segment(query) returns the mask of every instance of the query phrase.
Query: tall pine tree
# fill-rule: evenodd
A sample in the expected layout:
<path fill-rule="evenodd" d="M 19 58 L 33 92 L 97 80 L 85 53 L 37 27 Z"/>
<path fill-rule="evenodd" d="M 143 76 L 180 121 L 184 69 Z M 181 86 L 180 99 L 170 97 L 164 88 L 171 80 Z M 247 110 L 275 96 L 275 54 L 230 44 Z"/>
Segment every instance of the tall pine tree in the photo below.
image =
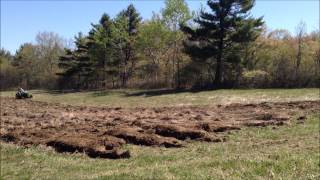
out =
<path fill-rule="evenodd" d="M 128 79 L 133 75 L 137 61 L 136 42 L 138 31 L 139 24 L 140 24 L 142 19 L 137 11 L 133 5 L 131 4 L 124 10 L 120 12 L 117 16 L 114 21 L 115 26 L 115 30 L 113 34 L 114 36 L 114 42 L 116 45 L 115 49 L 118 51 L 119 67 L 121 81 L 122 87 L 126 87 Z"/>
<path fill-rule="evenodd" d="M 235 54 L 240 51 L 239 44 L 252 41 L 257 38 L 257 33 L 263 24 L 262 18 L 255 19 L 251 17 L 249 12 L 254 5 L 255 0 L 208 0 L 207 4 L 210 8 L 212 12 L 201 11 L 199 17 L 194 22 L 199 25 L 195 28 L 187 26 L 182 26 L 182 30 L 189 35 L 185 45 L 186 52 L 192 57 L 196 59 L 201 59 L 209 62 L 211 70 L 215 72 L 213 83 L 216 87 L 220 87 L 223 82 L 225 61 L 234 59 Z"/>
<path fill-rule="evenodd" d="M 65 55 L 60 57 L 59 60 L 58 66 L 63 69 L 63 72 L 58 73 L 58 75 L 62 76 L 62 83 L 66 80 L 70 80 L 71 78 L 75 78 L 77 83 L 75 88 L 79 89 L 82 88 L 88 88 L 90 83 L 89 79 L 94 71 L 93 63 L 90 59 L 88 52 L 88 41 L 87 37 L 83 36 L 81 32 L 75 38 L 76 49 L 73 51 L 69 49 L 65 49 Z"/>
<path fill-rule="evenodd" d="M 103 14 L 98 24 L 92 24 L 92 28 L 89 33 L 88 38 L 88 44 L 90 57 L 94 64 L 95 71 L 94 73 L 95 79 L 102 82 L 102 87 L 106 87 L 107 83 L 107 79 L 114 79 L 115 72 L 113 66 L 116 66 L 115 58 L 113 56 L 115 52 L 114 49 L 114 45 L 112 41 L 113 22 L 107 14 Z"/>

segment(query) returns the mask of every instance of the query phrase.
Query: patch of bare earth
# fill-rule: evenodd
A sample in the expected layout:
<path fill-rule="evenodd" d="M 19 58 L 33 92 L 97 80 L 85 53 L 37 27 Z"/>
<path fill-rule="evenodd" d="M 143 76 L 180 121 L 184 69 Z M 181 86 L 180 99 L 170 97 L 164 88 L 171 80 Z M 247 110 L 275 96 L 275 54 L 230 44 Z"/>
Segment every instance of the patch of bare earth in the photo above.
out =
<path fill-rule="evenodd" d="M 20 100 L 2 97 L 1 108 L 1 123 L 2 123 L 0 136 L 2 141 L 10 142 L 27 147 L 31 145 L 44 145 L 52 147 L 58 152 L 81 152 L 86 154 L 91 157 L 112 158 L 129 158 L 131 154 L 127 151 L 121 150 L 121 146 L 127 143 L 132 144 L 148 146 L 161 146 L 169 148 L 174 147 L 178 148 L 185 146 L 188 142 L 193 141 L 220 142 L 225 140 L 228 131 L 235 130 L 239 130 L 245 126 L 255 126 L 284 125 L 289 123 L 293 116 L 298 115 L 297 122 L 302 123 L 309 112 L 315 112 L 320 110 L 320 101 L 311 101 L 280 103 L 238 104 L 195 107 L 191 106 L 179 107 L 145 108 L 138 108 L 128 109 L 120 108 L 73 106 L 27 100 Z"/>

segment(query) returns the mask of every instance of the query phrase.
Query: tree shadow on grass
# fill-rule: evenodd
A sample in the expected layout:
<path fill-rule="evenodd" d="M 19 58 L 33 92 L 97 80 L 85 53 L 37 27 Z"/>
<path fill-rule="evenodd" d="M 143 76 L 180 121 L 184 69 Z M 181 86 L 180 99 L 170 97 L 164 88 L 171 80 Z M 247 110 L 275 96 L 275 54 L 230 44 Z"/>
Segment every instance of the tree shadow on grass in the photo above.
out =
<path fill-rule="evenodd" d="M 125 96 L 129 93 L 127 91 L 123 90 L 99 90 L 101 91 L 96 91 L 91 94 L 92 97 L 98 97 L 112 95 L 116 95 Z"/>
<path fill-rule="evenodd" d="M 30 90 L 31 93 L 36 95 L 39 94 L 47 94 L 55 96 L 66 94 L 79 93 L 90 93 L 89 95 L 93 97 L 105 96 L 118 94 L 123 95 L 125 95 L 129 93 L 124 90 L 93 90 L 87 89 L 89 90 Z"/>
<path fill-rule="evenodd" d="M 217 90 L 217 89 L 208 88 L 204 89 L 171 89 L 166 88 L 162 89 L 157 89 L 139 90 L 133 91 L 133 92 L 128 89 L 120 90 L 69 90 L 40 90 L 32 91 L 32 94 L 43 94 L 58 95 L 76 93 L 81 93 L 79 92 L 87 93 L 85 92 L 91 93 L 90 96 L 93 97 L 100 97 L 105 96 L 116 95 L 126 97 L 136 97 L 140 96 L 147 97 L 157 96 L 173 94 L 186 93 L 195 93 L 208 91 Z"/>
<path fill-rule="evenodd" d="M 35 90 L 37 91 L 32 91 L 33 94 L 45 94 L 56 95 L 67 94 L 72 93 L 81 92 L 83 91 L 75 90 Z"/>
<path fill-rule="evenodd" d="M 54 96 L 62 95 L 67 94 L 77 93 L 84 92 L 84 93 L 87 92 L 96 92 L 93 90 L 74 90 L 76 89 L 68 90 L 51 90 L 45 89 L 42 89 L 38 90 L 29 90 L 31 91 L 27 90 L 31 93 L 35 95 L 44 94 L 48 94 Z"/>
<path fill-rule="evenodd" d="M 138 92 L 132 93 L 127 93 L 126 95 L 127 97 L 140 96 L 148 97 L 157 96 L 173 94 L 186 93 L 196 93 L 200 92 L 216 90 L 214 89 L 156 89 L 154 90 L 143 90 Z"/>

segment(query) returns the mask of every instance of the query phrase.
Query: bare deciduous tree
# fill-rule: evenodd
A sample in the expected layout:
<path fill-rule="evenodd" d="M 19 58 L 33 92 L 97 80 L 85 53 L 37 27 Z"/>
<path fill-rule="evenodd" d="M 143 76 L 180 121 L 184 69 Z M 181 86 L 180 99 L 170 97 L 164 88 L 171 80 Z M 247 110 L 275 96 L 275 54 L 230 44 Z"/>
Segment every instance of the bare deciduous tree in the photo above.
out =
<path fill-rule="evenodd" d="M 297 25 L 296 30 L 296 38 L 298 47 L 297 51 L 296 62 L 295 74 L 294 76 L 296 80 L 299 76 L 299 69 L 302 59 L 302 47 L 304 42 L 304 38 L 306 33 L 306 24 L 302 21 Z"/>

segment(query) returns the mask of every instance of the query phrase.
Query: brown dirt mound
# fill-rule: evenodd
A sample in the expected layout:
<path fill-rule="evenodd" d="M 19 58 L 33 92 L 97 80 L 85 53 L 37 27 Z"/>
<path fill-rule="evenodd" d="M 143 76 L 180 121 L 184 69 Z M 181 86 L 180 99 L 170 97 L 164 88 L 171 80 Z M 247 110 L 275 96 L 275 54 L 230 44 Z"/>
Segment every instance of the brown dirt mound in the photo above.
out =
<path fill-rule="evenodd" d="M 127 143 L 148 146 L 181 147 L 186 145 L 190 140 L 195 141 L 219 142 L 225 139 L 228 131 L 235 130 L 239 130 L 244 126 L 276 126 L 288 124 L 292 121 L 303 122 L 307 114 L 311 112 L 318 112 L 320 109 L 320 101 L 312 101 L 281 103 L 239 104 L 198 107 L 189 106 L 181 107 L 139 108 L 125 109 L 127 108 L 92 107 L 63 105 L 55 103 L 38 102 L 31 100 L 18 100 L 11 98 L 2 98 L 1 107 L 1 121 L 0 140 L 17 144 L 24 146 L 36 145 L 40 144 L 50 146 L 60 152 L 80 152 L 85 153 L 90 157 L 113 158 L 126 158 L 130 157 L 130 153 L 126 151 L 120 151 L 122 145 Z M 292 119 L 294 115 L 299 115 L 298 118 Z"/>
<path fill-rule="evenodd" d="M 237 126 L 227 125 L 215 124 L 211 124 L 207 122 L 205 123 L 199 124 L 198 127 L 199 128 L 204 130 L 208 132 L 214 132 L 219 133 L 217 132 L 222 132 L 234 130 L 241 130 L 241 128 Z"/>
<path fill-rule="evenodd" d="M 167 137 L 173 137 L 180 140 L 192 139 L 195 140 L 201 140 L 211 142 L 219 142 L 219 140 L 213 138 L 208 135 L 205 131 L 187 128 L 171 125 L 156 125 L 154 128 L 156 134 Z"/>
<path fill-rule="evenodd" d="M 124 139 L 127 143 L 139 145 L 154 146 L 176 147 L 182 147 L 183 143 L 177 139 L 173 138 L 162 137 L 155 134 L 151 134 L 145 133 L 145 131 L 140 129 L 128 127 L 119 127 L 108 131 L 107 134 L 120 138 Z"/>
<path fill-rule="evenodd" d="M 52 147 L 58 152 L 68 152 L 72 153 L 77 152 L 81 152 L 86 154 L 90 157 L 110 158 L 113 159 L 124 158 L 128 158 L 131 156 L 130 155 L 129 151 L 120 151 L 119 149 L 115 148 L 110 149 L 108 145 L 109 145 L 109 142 L 97 141 L 97 139 L 81 137 L 77 137 L 77 135 L 72 136 L 68 135 L 70 136 L 64 136 L 50 140 L 46 143 L 47 146 L 51 146 Z M 111 141 L 113 142 L 111 143 L 117 143 L 115 142 Z"/>

